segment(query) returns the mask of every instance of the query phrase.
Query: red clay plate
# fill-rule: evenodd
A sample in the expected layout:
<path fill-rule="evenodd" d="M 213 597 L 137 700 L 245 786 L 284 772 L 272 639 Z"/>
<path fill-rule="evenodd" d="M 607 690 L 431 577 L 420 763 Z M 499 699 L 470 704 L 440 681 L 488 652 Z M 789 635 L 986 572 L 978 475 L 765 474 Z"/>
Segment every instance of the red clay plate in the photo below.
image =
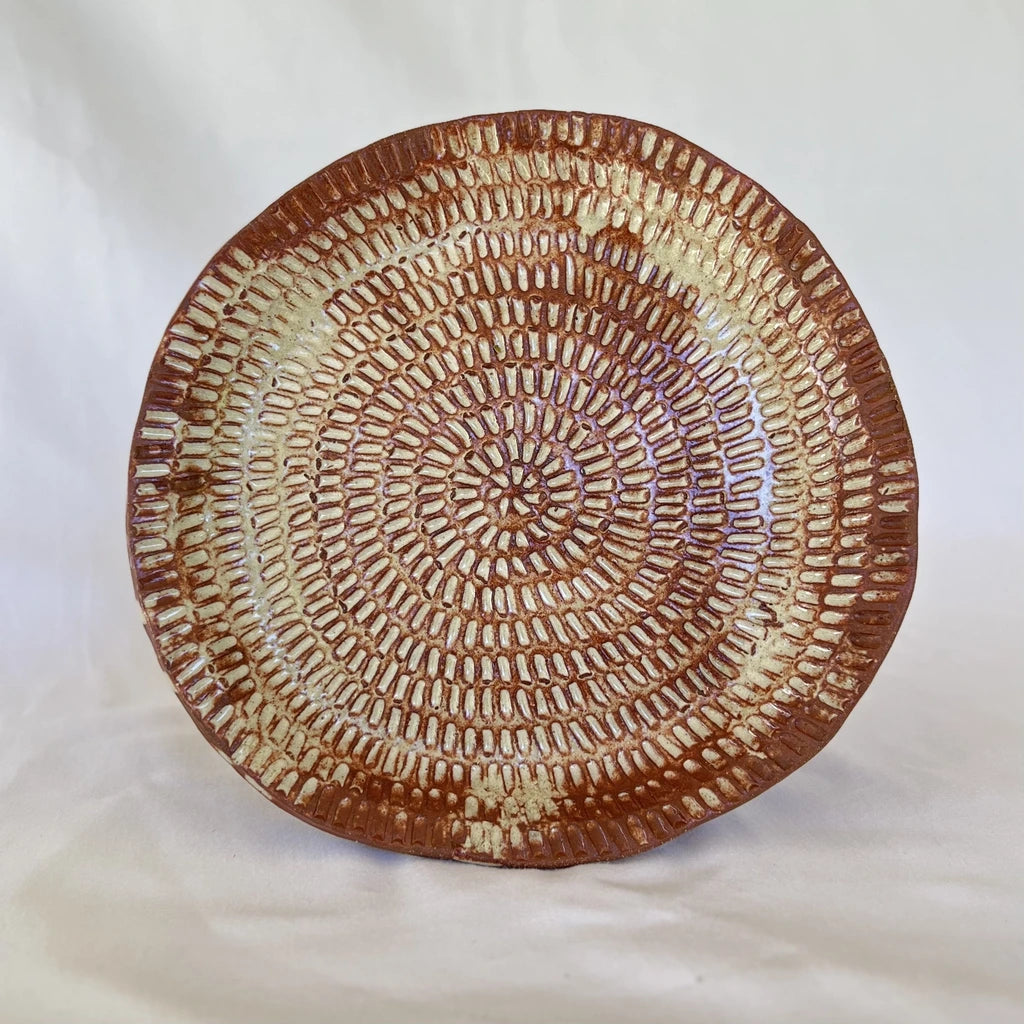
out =
<path fill-rule="evenodd" d="M 823 748 L 864 691 L 892 642 L 910 599 L 915 572 L 917 479 L 911 440 L 887 366 L 861 309 L 817 239 L 760 186 L 696 146 L 660 128 L 609 116 L 532 111 L 469 118 L 401 133 L 344 158 L 300 184 L 238 233 L 204 269 L 169 325 L 149 374 L 131 450 L 127 529 L 135 584 L 151 640 L 181 700 L 207 739 L 276 804 L 324 830 L 384 848 L 458 860 L 547 867 L 618 858 L 658 845 L 760 794 Z"/>

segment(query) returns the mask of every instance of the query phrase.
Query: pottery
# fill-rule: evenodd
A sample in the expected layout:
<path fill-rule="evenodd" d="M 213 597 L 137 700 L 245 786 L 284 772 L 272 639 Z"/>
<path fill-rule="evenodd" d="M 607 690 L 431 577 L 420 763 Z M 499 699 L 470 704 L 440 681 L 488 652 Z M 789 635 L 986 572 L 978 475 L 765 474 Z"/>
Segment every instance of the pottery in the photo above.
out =
<path fill-rule="evenodd" d="M 617 858 L 654 847 L 759 795 L 825 746 L 867 687 L 894 638 L 912 593 L 916 559 L 917 476 L 911 442 L 889 370 L 859 304 L 815 236 L 763 188 L 700 148 L 660 128 L 609 116 L 533 111 L 470 118 L 403 132 L 342 159 L 295 187 L 231 239 L 204 269 L 171 321 L 153 362 L 132 444 L 128 508 L 130 560 L 147 630 L 180 699 L 208 741 L 278 806 L 329 832 L 391 850 L 494 864 L 550 867 Z"/>

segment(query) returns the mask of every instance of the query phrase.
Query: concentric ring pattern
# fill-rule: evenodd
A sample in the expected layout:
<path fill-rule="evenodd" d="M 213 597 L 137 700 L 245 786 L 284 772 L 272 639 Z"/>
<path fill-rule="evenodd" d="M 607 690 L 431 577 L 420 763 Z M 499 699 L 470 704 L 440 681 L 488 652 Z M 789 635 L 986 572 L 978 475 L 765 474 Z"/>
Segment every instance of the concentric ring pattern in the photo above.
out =
<path fill-rule="evenodd" d="M 508 864 L 551 866 L 618 857 L 656 845 L 760 793 L 822 748 L 864 690 L 893 639 L 912 591 L 916 547 L 916 470 L 906 424 L 884 359 L 857 302 L 814 236 L 759 186 L 697 147 L 661 129 L 607 116 L 527 112 L 474 118 L 403 133 L 343 159 L 305 181 L 244 229 L 209 263 L 169 326 L 151 370 L 133 443 L 128 528 L 135 582 L 150 636 L 179 696 L 208 739 L 275 802 L 312 823 L 346 837 L 411 853 Z"/>

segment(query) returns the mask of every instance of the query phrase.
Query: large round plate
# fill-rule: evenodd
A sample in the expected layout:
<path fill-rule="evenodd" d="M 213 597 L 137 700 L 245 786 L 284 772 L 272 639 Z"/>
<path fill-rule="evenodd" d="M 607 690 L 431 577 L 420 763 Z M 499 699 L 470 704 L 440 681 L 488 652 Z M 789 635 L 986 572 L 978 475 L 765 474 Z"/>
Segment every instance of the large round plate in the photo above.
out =
<path fill-rule="evenodd" d="M 761 187 L 708 153 L 665 130 L 613 117 L 533 111 L 471 118 L 401 133 L 344 158 L 303 182 L 237 234 L 206 267 L 168 326 L 149 375 L 131 452 L 128 532 L 135 582 L 149 634 L 181 700 L 208 740 L 275 803 L 318 827 L 377 846 L 431 856 L 514 865 L 554 866 L 620 857 L 657 845 L 761 793 L 823 747 L 865 690 L 892 641 L 912 592 L 916 550 L 916 473 L 910 438 L 888 368 L 858 303 L 816 238 Z"/>

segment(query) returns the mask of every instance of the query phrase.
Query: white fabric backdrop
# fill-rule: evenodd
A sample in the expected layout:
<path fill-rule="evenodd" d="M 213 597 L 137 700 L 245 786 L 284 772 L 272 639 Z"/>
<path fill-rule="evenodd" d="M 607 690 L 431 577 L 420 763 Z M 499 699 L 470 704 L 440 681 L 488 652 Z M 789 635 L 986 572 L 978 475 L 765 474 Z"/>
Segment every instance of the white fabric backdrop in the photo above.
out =
<path fill-rule="evenodd" d="M 548 1021 L 1013 1021 L 1022 1013 L 1022 898 L 1021 445 L 1024 9 L 1019 2 L 740 3 L 443 3 L 0 0 L 0 813 L 0 1020 L 21 1022 Z M 850 280 L 888 355 L 918 449 L 923 501 L 919 589 L 892 654 L 839 737 L 812 763 L 754 803 L 656 851 L 629 861 L 550 873 L 489 870 L 380 853 L 324 835 L 278 811 L 231 772 L 200 738 L 157 667 L 134 604 L 123 536 L 126 458 L 146 371 L 166 321 L 196 274 L 219 244 L 282 192 L 334 158 L 397 130 L 461 115 L 535 106 L 619 113 L 660 124 L 694 140 L 755 177 L 812 226 Z"/>

